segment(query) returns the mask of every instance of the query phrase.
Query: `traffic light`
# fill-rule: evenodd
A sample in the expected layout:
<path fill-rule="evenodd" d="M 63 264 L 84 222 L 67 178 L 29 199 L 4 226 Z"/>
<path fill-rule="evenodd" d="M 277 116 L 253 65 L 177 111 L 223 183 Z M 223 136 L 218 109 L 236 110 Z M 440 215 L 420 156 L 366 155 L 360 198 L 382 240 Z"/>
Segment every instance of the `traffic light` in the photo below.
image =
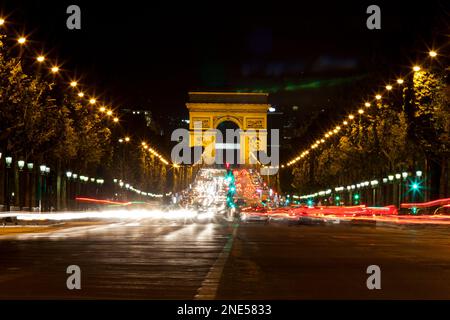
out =
<path fill-rule="evenodd" d="M 229 165 L 227 162 L 227 172 L 225 177 L 227 184 L 228 182 L 227 199 L 227 206 L 230 208 L 235 208 L 236 206 L 234 202 L 234 196 L 236 192 L 235 178 L 232 171 L 229 169 Z"/>
<path fill-rule="evenodd" d="M 356 194 L 353 195 L 354 204 L 357 205 L 359 204 L 360 196 L 360 195 L 356 193 Z"/>
<path fill-rule="evenodd" d="M 340 196 L 338 195 L 336 196 L 335 197 L 335 204 L 338 205 L 340 204 Z"/>

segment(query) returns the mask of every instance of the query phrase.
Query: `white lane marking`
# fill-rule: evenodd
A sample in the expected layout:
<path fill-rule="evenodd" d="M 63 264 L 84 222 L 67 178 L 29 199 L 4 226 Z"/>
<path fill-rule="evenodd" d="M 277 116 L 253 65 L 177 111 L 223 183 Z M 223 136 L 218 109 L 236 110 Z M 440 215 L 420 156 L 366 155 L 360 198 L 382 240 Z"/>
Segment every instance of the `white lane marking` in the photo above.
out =
<path fill-rule="evenodd" d="M 212 267 L 210 269 L 207 275 L 203 281 L 201 287 L 197 290 L 198 292 L 194 299 L 199 300 L 211 300 L 215 299 L 220 282 L 224 267 L 227 260 L 231 251 L 234 239 L 237 233 L 238 225 L 237 226 L 233 226 L 233 230 L 231 236 L 228 240 Z"/>

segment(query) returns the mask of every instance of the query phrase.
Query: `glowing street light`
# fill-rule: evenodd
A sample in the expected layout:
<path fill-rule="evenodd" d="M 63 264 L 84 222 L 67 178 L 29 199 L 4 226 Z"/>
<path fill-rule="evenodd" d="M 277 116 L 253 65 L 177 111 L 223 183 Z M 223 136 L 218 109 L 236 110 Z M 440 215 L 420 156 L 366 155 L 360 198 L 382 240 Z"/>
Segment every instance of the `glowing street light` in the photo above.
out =
<path fill-rule="evenodd" d="M 413 67 L 413 71 L 417 72 L 421 70 L 421 67 L 416 65 L 416 66 Z"/>
<path fill-rule="evenodd" d="M 21 38 L 17 38 L 19 39 L 17 40 L 19 44 L 23 45 L 24 43 L 25 45 L 26 39 L 25 37 L 19 37 Z"/>
<path fill-rule="evenodd" d="M 391 91 L 393 87 L 391 85 L 387 85 L 386 88 L 386 90 L 390 91 L 390 89 Z"/>
<path fill-rule="evenodd" d="M 37 57 L 36 60 L 41 63 L 44 62 L 45 58 L 43 55 L 41 55 Z"/>
<path fill-rule="evenodd" d="M 96 99 L 95 98 L 91 98 L 89 101 L 90 104 L 94 105 L 96 103 Z"/>
<path fill-rule="evenodd" d="M 60 72 L 59 71 L 59 67 L 58 66 L 54 66 L 51 68 L 51 72 L 54 73 Z"/>
<path fill-rule="evenodd" d="M 83 92 L 79 92 L 78 95 L 78 97 L 82 98 L 83 96 L 84 98 L 84 93 Z"/>
<path fill-rule="evenodd" d="M 430 51 L 429 54 L 430 57 L 436 57 L 437 56 L 437 52 L 433 51 Z"/>
<path fill-rule="evenodd" d="M 365 105 L 366 107 L 370 107 L 372 105 L 368 102 L 366 102 Z"/>
<path fill-rule="evenodd" d="M 359 114 L 363 114 L 364 112 L 364 110 L 363 109 L 359 109 L 358 112 Z"/>
<path fill-rule="evenodd" d="M 130 141 L 130 138 L 129 137 L 125 137 L 125 141 L 128 142 Z"/>
<path fill-rule="evenodd" d="M 71 81 L 70 84 L 71 87 L 75 87 L 79 84 L 75 81 Z"/>
<path fill-rule="evenodd" d="M 109 110 L 105 113 L 109 116 L 110 116 L 114 113 L 110 110 Z"/>
<path fill-rule="evenodd" d="M 106 111 L 106 107 L 103 106 L 99 108 L 100 113 L 101 112 L 105 112 Z"/>
<path fill-rule="evenodd" d="M 3 18 L 0 18 L 0 26 L 3 25 L 4 25 L 5 21 Z"/>
<path fill-rule="evenodd" d="M 351 120 L 355 119 L 354 118 L 354 115 L 351 114 L 347 117 Z"/>
<path fill-rule="evenodd" d="M 24 168 L 25 164 L 25 161 L 23 160 L 19 160 L 17 163 L 20 171 Z"/>
<path fill-rule="evenodd" d="M 116 123 L 119 122 L 119 118 L 118 117 L 114 117 L 113 121 Z"/>
<path fill-rule="evenodd" d="M 396 80 L 398 84 L 403 84 L 404 82 L 404 80 L 400 78 Z"/>
<path fill-rule="evenodd" d="M 378 100 L 379 100 L 383 97 L 382 96 L 378 94 L 374 97 Z"/>

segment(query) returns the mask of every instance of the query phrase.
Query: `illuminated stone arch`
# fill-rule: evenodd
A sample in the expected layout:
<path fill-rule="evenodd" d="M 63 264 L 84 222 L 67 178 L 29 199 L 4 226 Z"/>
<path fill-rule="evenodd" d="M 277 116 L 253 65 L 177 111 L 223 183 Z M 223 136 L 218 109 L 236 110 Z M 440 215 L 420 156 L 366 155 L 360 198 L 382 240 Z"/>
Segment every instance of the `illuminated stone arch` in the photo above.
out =
<path fill-rule="evenodd" d="M 267 93 L 247 93 L 225 92 L 189 92 L 189 101 L 186 105 L 189 111 L 190 139 L 190 146 L 203 146 L 205 149 L 209 147 L 213 149 L 213 154 L 215 154 L 215 134 L 207 134 L 208 130 L 215 129 L 222 123 L 226 121 L 230 121 L 236 124 L 243 132 L 240 138 L 240 158 L 241 163 L 246 164 L 250 163 L 249 158 L 250 141 L 255 139 L 247 135 L 248 130 L 256 132 L 264 138 L 258 142 L 258 150 L 266 151 L 267 145 L 266 141 L 267 129 L 267 111 L 269 107 Z M 203 136 L 198 134 L 201 130 L 204 134 Z"/>

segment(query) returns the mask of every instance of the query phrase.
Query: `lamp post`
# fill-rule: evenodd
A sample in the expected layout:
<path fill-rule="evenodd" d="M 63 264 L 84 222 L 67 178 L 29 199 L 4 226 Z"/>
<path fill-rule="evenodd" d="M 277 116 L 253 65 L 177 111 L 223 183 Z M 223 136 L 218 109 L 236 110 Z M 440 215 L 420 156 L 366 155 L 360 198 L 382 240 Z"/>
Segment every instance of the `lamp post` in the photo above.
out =
<path fill-rule="evenodd" d="M 124 200 L 123 191 L 124 182 L 120 180 L 119 182 L 120 192 L 120 199 L 123 200 Z"/>
<path fill-rule="evenodd" d="M 10 200 L 9 173 L 11 167 L 12 161 L 12 157 L 8 156 L 6 157 L 5 158 L 6 167 L 5 176 L 5 193 L 4 191 L 5 197 L 5 202 L 6 208 L 5 206 L 5 211 L 10 211 Z"/>
<path fill-rule="evenodd" d="M 39 167 L 40 173 L 38 181 L 38 199 L 39 211 L 42 212 L 43 210 L 43 197 L 42 193 L 44 176 L 46 169 L 46 165 L 40 165 Z"/>
<path fill-rule="evenodd" d="M 27 188 L 29 191 L 28 198 L 29 210 L 31 213 L 32 209 L 32 205 L 33 191 L 33 186 L 32 171 L 34 167 L 34 164 L 30 162 L 28 163 L 27 164 L 28 171 L 27 178 Z"/>
<path fill-rule="evenodd" d="M 70 201 L 71 203 L 70 186 L 70 178 L 72 177 L 72 173 L 71 171 L 67 171 L 66 174 L 66 205 L 69 210 L 71 206 Z"/>
<path fill-rule="evenodd" d="M 74 199 L 75 198 L 78 196 L 78 184 L 77 177 L 78 179 L 78 174 L 74 173 L 72 175 L 73 183 L 72 183 Z M 78 203 L 76 200 L 76 209 L 78 209 L 79 208 Z"/>
<path fill-rule="evenodd" d="M 25 161 L 23 160 L 18 160 L 17 163 L 19 170 L 19 174 L 18 172 L 19 177 L 18 182 L 19 186 L 18 191 L 18 200 L 19 208 L 20 212 L 22 210 L 24 205 L 25 205 L 25 198 L 23 190 L 23 177 L 22 172 L 25 165 Z"/>
<path fill-rule="evenodd" d="M 388 179 L 390 188 L 392 188 L 392 192 L 391 193 L 392 199 L 388 199 L 390 200 L 392 200 L 388 202 L 393 203 L 394 203 L 394 193 L 395 191 L 393 185 L 394 176 L 392 175 L 388 175 Z"/>
<path fill-rule="evenodd" d="M 401 199 L 400 204 L 405 200 L 404 197 L 405 196 L 408 194 L 406 193 L 407 187 L 407 182 L 408 172 L 402 172 L 401 176 L 402 174 L 403 181 L 399 183 L 401 183 L 401 190 L 402 194 L 401 195 Z"/>
<path fill-rule="evenodd" d="M 395 173 L 395 178 L 397 181 L 397 191 L 396 204 L 399 209 L 400 209 L 400 205 L 401 199 L 400 201 L 401 195 L 401 183 L 400 178 L 401 180 L 401 174 L 397 173 L 396 175 Z"/>

